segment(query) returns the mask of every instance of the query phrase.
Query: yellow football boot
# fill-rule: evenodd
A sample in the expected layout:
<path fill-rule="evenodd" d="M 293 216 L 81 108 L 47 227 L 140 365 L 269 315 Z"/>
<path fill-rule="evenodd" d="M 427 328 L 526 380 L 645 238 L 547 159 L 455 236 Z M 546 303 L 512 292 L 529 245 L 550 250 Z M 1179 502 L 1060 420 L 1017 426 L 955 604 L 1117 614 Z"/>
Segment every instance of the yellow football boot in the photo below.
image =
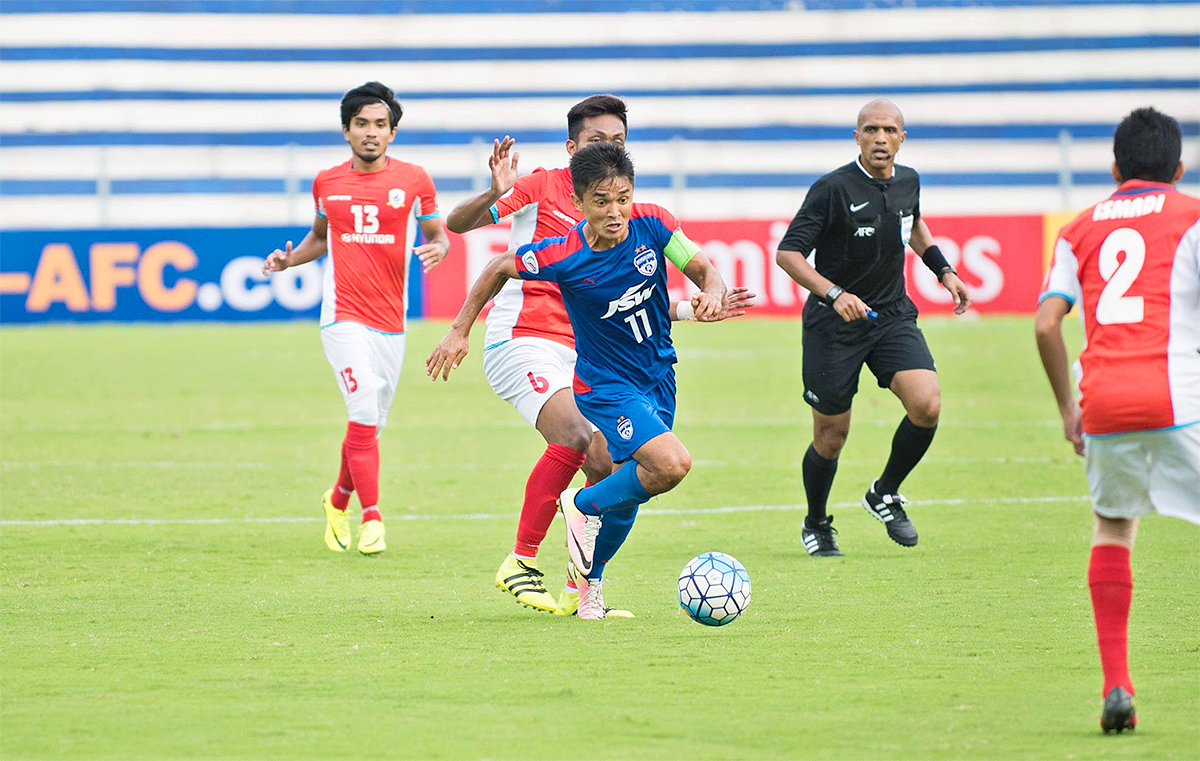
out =
<path fill-rule="evenodd" d="M 324 493 L 323 502 L 324 513 L 327 521 L 325 532 L 325 543 L 329 550 L 336 552 L 344 552 L 349 546 L 351 539 L 351 532 L 348 517 L 348 510 L 339 510 L 334 507 L 331 500 L 333 490 L 329 490 Z"/>
<path fill-rule="evenodd" d="M 554 597 L 546 590 L 543 580 L 544 574 L 536 567 L 536 560 L 527 560 L 521 559 L 510 553 L 497 571 L 495 582 L 496 587 L 514 596 L 519 603 L 527 607 L 546 612 L 556 612 L 557 607 Z"/>
<path fill-rule="evenodd" d="M 579 593 L 577 589 L 564 588 L 559 595 L 555 615 L 568 616 L 573 616 L 577 612 L 579 603 Z"/>
<path fill-rule="evenodd" d="M 577 613 L 579 602 L 579 597 L 577 571 L 573 562 L 568 559 L 566 570 L 568 585 L 565 585 L 558 598 L 555 615 L 572 616 Z"/>
<path fill-rule="evenodd" d="M 359 531 L 357 549 L 362 555 L 373 555 L 381 553 L 386 549 L 385 535 L 386 533 L 384 525 L 381 520 L 370 520 L 362 524 Z"/>

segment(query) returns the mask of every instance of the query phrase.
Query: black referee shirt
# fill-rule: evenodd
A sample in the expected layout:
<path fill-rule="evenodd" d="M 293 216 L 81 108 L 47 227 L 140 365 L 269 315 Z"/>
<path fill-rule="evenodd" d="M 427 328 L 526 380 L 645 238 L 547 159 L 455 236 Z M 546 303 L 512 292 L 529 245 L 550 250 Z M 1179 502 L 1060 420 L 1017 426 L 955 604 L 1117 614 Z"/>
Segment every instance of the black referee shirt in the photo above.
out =
<path fill-rule="evenodd" d="M 825 175 L 812 185 L 779 245 L 779 249 L 807 254 L 815 248 L 815 268 L 823 276 L 861 299 L 874 310 L 890 313 L 905 312 L 911 304 L 905 293 L 904 272 L 905 249 L 913 226 L 919 218 L 919 176 L 912 168 L 895 164 L 892 179 L 881 180 L 871 177 L 856 160 Z"/>

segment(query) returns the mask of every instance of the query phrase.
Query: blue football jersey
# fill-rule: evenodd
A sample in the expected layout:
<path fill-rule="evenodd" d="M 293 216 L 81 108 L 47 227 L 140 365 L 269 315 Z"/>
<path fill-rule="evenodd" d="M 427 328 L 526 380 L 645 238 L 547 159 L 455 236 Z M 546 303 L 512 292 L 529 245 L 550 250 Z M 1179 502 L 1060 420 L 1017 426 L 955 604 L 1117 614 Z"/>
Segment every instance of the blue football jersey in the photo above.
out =
<path fill-rule="evenodd" d="M 576 376 L 587 385 L 618 381 L 646 390 L 658 383 L 677 360 L 671 339 L 670 300 L 667 291 L 666 263 L 669 257 L 682 268 L 699 249 L 683 234 L 676 219 L 663 208 L 650 204 L 634 204 L 627 238 L 615 248 L 595 252 L 585 242 L 581 222 L 564 237 L 551 238 L 517 248 L 516 267 L 521 278 L 557 282 L 575 334 L 577 355 Z"/>

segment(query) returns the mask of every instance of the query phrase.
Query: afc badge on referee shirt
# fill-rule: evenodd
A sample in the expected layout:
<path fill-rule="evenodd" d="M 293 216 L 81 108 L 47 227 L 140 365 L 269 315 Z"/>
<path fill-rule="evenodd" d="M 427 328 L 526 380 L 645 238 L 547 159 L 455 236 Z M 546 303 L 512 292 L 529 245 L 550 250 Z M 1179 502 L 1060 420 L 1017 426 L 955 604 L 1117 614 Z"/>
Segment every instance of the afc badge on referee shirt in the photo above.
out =
<path fill-rule="evenodd" d="M 393 188 L 388 191 L 388 198 L 387 205 L 393 208 L 399 208 L 405 205 L 405 191 L 400 188 Z"/>
<path fill-rule="evenodd" d="M 639 273 L 647 277 L 651 276 L 656 272 L 657 266 L 657 255 L 655 251 L 647 246 L 641 245 L 635 251 L 634 264 Z"/>

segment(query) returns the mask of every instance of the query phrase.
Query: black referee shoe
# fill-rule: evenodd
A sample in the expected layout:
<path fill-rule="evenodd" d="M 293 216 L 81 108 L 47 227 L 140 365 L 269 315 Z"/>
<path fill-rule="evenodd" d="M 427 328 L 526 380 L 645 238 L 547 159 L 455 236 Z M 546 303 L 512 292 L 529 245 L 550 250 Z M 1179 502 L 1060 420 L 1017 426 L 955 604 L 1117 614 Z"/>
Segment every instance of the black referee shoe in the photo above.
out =
<path fill-rule="evenodd" d="M 808 518 L 805 519 L 801 535 L 802 543 L 810 556 L 843 556 L 833 535 L 838 531 L 832 527 L 832 516 L 828 516 L 823 520 L 811 527 Z"/>
<path fill-rule="evenodd" d="M 1136 713 L 1133 696 L 1122 687 L 1116 686 L 1111 689 L 1105 698 L 1101 720 L 1101 727 L 1104 733 L 1114 732 L 1119 733 L 1126 729 L 1133 731 L 1136 726 Z"/>
<path fill-rule="evenodd" d="M 912 547 L 918 543 L 918 535 L 914 525 L 908 518 L 903 506 L 908 502 L 901 494 L 880 494 L 876 492 L 877 481 L 872 483 L 864 496 L 862 504 L 867 511 L 884 525 L 890 538 L 901 546 Z"/>

